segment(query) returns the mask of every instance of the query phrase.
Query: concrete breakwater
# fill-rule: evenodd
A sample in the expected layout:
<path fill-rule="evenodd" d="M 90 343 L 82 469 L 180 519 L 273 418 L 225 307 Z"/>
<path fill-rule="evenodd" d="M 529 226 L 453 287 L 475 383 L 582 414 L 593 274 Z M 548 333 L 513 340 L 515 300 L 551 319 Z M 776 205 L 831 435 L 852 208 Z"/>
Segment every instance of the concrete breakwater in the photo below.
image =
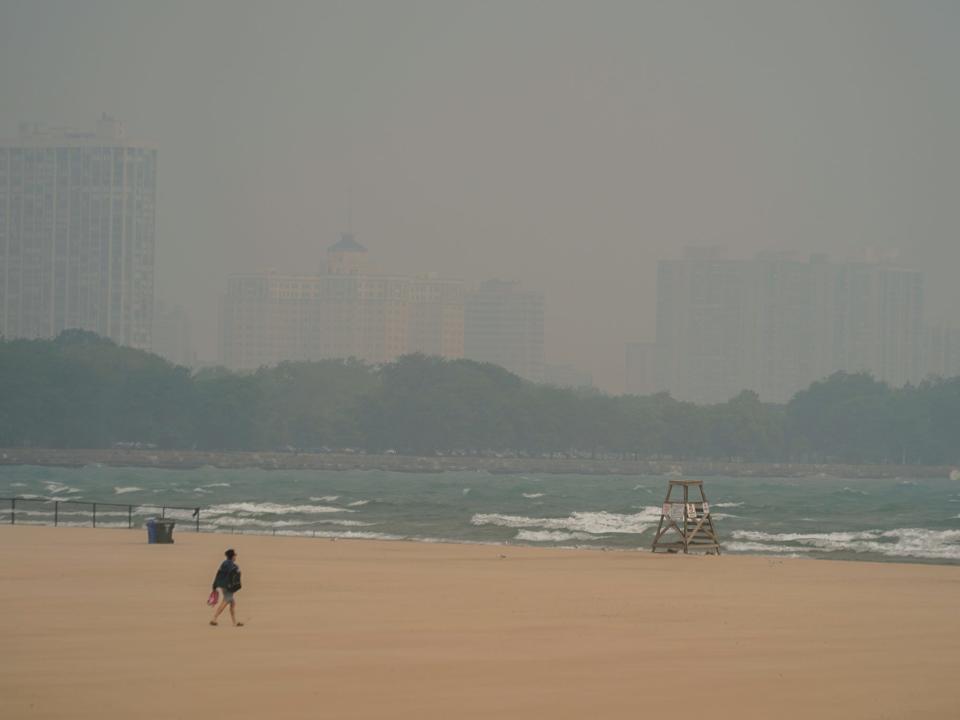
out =
<path fill-rule="evenodd" d="M 467 456 L 419 457 L 415 456 L 332 453 L 258 452 L 211 452 L 143 449 L 74 449 L 0 448 L 0 465 L 22 465 L 76 467 L 96 465 L 123 467 L 148 467 L 185 470 L 208 466 L 226 469 L 256 468 L 266 470 L 380 470 L 396 472 L 431 473 L 462 471 L 484 471 L 495 474 L 528 474 L 532 473 L 598 475 L 773 477 L 908 478 L 948 478 L 954 468 L 930 466 L 769 463 L 569 458 L 554 457 L 542 458 Z"/>

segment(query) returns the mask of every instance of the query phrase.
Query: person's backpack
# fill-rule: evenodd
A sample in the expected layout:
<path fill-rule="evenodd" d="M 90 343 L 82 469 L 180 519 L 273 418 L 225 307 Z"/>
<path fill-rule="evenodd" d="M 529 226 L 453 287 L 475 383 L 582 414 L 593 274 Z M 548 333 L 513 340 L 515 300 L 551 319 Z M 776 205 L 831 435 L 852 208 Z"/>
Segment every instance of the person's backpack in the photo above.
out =
<path fill-rule="evenodd" d="M 232 593 L 241 589 L 241 573 L 238 567 L 234 566 L 230 571 L 227 580 L 227 585 L 226 590 Z"/>

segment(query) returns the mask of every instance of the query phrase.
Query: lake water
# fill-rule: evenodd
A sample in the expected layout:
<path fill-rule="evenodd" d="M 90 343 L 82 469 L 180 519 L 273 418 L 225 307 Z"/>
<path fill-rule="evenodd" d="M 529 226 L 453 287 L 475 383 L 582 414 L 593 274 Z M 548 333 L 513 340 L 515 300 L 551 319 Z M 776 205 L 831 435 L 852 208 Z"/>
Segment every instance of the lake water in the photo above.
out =
<path fill-rule="evenodd" d="M 52 501 L 98 502 L 97 525 L 127 527 L 129 511 L 101 503 L 134 504 L 132 518 L 135 525 L 158 513 L 161 504 L 200 508 L 200 526 L 203 531 L 268 533 L 331 537 L 493 543 L 649 550 L 668 483 L 664 477 L 545 475 L 492 475 L 482 472 L 418 474 L 365 471 L 327 472 L 199 469 L 186 471 L 105 467 L 67 468 L 0 466 L 0 497 L 17 497 L 17 523 L 52 523 Z M 781 479 L 711 477 L 703 481 L 725 552 L 817 558 L 947 563 L 960 563 L 960 480 L 850 480 L 822 477 Z M 87 526 L 93 521 L 90 505 L 60 503 L 59 522 Z M 166 514 L 181 521 L 180 533 L 195 523 L 190 511 L 173 510 Z M 9 502 L 0 502 L 0 522 L 10 522 Z"/>

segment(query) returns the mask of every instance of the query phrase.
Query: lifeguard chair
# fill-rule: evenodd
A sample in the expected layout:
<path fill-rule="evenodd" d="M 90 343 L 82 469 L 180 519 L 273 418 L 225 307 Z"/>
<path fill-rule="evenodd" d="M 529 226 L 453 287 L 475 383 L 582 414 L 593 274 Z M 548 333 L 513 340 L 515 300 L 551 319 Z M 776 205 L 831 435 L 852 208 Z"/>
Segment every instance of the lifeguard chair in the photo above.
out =
<path fill-rule="evenodd" d="M 670 480 L 657 532 L 652 545 L 652 552 L 664 551 L 689 553 L 691 551 L 704 551 L 709 554 L 720 554 L 720 543 L 711 517 L 709 504 L 704 494 L 702 480 Z"/>

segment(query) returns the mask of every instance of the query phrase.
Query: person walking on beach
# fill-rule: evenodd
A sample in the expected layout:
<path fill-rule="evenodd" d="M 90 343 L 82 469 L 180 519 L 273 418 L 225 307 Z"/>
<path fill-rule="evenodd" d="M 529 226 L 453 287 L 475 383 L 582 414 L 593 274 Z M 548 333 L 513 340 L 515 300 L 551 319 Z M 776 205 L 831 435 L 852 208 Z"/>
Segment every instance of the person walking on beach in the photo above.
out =
<path fill-rule="evenodd" d="M 237 621 L 235 612 L 236 606 L 235 593 L 241 589 L 241 572 L 235 561 L 237 554 L 233 548 L 225 550 L 225 559 L 220 565 L 213 582 L 213 591 L 220 589 L 223 594 L 222 600 L 217 608 L 213 617 L 210 621 L 210 625 L 214 626 L 218 624 L 217 619 L 226 607 L 229 606 L 231 619 L 234 626 L 243 626 L 242 622 Z"/>

